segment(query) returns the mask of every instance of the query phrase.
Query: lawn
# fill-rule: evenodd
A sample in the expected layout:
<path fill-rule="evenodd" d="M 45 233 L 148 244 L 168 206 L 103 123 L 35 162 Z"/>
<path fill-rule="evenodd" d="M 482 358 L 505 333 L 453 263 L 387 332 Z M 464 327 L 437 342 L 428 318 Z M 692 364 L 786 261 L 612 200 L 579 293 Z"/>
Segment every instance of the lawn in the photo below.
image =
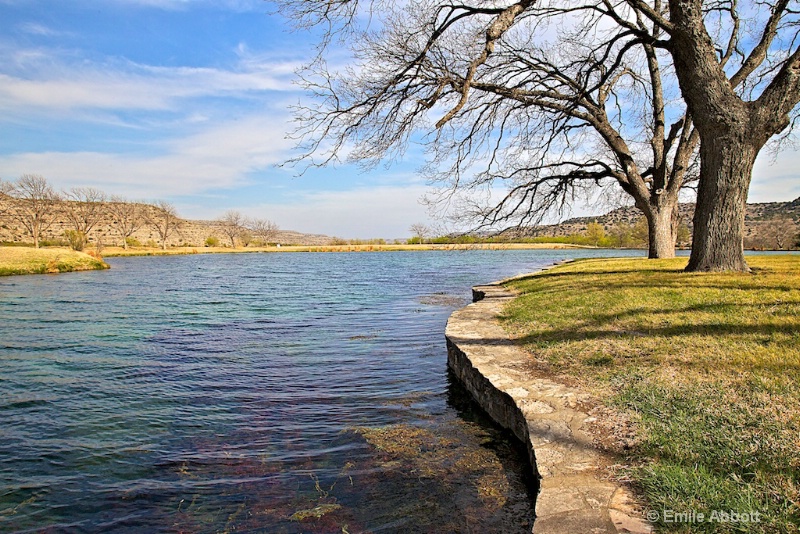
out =
<path fill-rule="evenodd" d="M 748 256 L 752 274 L 683 273 L 686 259 L 663 260 L 613 259 L 576 261 L 508 284 L 522 294 L 507 307 L 502 318 L 507 329 L 532 355 L 532 370 L 578 384 L 596 394 L 602 402 L 632 419 L 636 436 L 626 448 L 618 450 L 622 464 L 629 466 L 621 474 L 632 479 L 643 494 L 660 530 L 672 532 L 800 532 L 800 273 L 800 256 Z M 735 518 L 730 512 L 751 514 Z"/>
<path fill-rule="evenodd" d="M 2 246 L 0 250 L 0 275 L 35 274 L 55 273 L 75 271 L 107 269 L 108 265 L 100 259 L 84 253 L 61 248 L 47 248 L 37 249 L 30 247 L 16 247 Z"/>

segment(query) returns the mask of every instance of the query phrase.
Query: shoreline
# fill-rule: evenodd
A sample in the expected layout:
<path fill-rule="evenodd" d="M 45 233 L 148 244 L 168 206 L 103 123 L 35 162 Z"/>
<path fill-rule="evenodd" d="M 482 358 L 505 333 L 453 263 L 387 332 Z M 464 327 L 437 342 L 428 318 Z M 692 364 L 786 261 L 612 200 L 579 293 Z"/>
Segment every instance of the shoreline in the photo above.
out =
<path fill-rule="evenodd" d="M 386 252 L 409 251 L 439 251 L 462 250 L 532 250 L 536 249 L 551 250 L 576 249 L 593 249 L 598 247 L 555 243 L 488 243 L 486 244 L 388 244 L 326 245 L 283 245 L 279 246 L 235 248 L 223 247 L 171 247 L 166 250 L 158 248 L 139 248 L 126 250 L 121 247 L 107 247 L 103 249 L 103 257 L 148 256 L 206 254 L 274 253 L 287 252 Z"/>
<path fill-rule="evenodd" d="M 606 479 L 633 483 L 655 528 L 716 532 L 713 517 L 723 511 L 750 523 L 735 528 L 759 533 L 792 532 L 797 524 L 798 450 L 795 443 L 800 427 L 800 391 L 795 380 L 800 358 L 798 347 L 798 300 L 787 297 L 800 291 L 800 255 L 786 254 L 747 255 L 751 273 L 685 273 L 685 258 L 650 260 L 634 258 L 577 259 L 558 268 L 502 283 L 514 295 L 499 306 L 494 316 L 475 317 L 474 328 L 496 317 L 499 328 L 480 344 L 464 335 L 475 346 L 476 362 L 486 365 L 501 387 L 511 387 L 522 410 L 532 402 L 547 413 L 534 412 L 526 421 L 545 433 L 535 457 L 550 462 L 551 448 L 586 428 L 583 449 L 594 446 L 615 461 Z M 576 397 L 576 408 L 586 413 L 559 424 L 550 422 L 552 403 L 539 404 L 542 380 L 571 386 L 592 396 L 588 402 Z M 671 517 L 671 510 L 693 510 L 700 519 L 695 523 Z M 505 357 L 503 350 L 512 345 L 522 351 L 525 357 Z M 500 295 L 486 293 L 489 300 L 500 300 Z"/>
<path fill-rule="evenodd" d="M 10 276 L 36 274 L 52 274 L 110 269 L 109 265 L 98 256 L 65 248 L 52 249 L 48 248 L 18 247 L 0 247 L 0 276 Z"/>
<path fill-rule="evenodd" d="M 583 407 L 591 402 L 591 397 L 585 392 L 548 379 L 532 377 L 523 370 L 527 356 L 507 335 L 497 319 L 505 304 L 517 296 L 497 282 L 473 288 L 474 302 L 450 315 L 445 332 L 448 350 L 448 365 L 484 410 L 501 426 L 512 431 L 526 447 L 534 476 L 541 483 L 535 505 L 536 515 L 533 531 L 538 534 L 554 534 L 591 531 L 613 534 L 627 532 L 644 534 L 652 532 L 652 526 L 642 519 L 641 508 L 630 489 L 614 481 L 611 471 L 612 459 L 592 445 L 593 437 L 588 427 L 593 420 Z"/>

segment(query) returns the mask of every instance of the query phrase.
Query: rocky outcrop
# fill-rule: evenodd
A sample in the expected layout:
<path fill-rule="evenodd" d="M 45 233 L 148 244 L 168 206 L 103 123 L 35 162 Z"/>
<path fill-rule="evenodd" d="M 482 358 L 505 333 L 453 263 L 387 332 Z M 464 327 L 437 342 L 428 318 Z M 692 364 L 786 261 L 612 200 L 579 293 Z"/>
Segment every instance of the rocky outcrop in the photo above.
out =
<path fill-rule="evenodd" d="M 446 330 L 449 366 L 482 407 L 497 423 L 513 432 L 527 447 L 532 469 L 541 483 L 536 505 L 536 519 L 533 531 L 538 534 L 551 534 L 584 532 L 601 533 L 648 533 L 652 531 L 650 524 L 643 520 L 631 493 L 626 487 L 610 479 L 608 471 L 609 459 L 594 446 L 588 427 L 592 419 L 580 406 L 589 399 L 589 395 L 551 380 L 533 377 L 527 370 L 529 356 L 510 340 L 496 319 L 503 307 L 514 295 L 498 283 L 474 288 L 473 293 L 476 302 L 451 314 Z"/>

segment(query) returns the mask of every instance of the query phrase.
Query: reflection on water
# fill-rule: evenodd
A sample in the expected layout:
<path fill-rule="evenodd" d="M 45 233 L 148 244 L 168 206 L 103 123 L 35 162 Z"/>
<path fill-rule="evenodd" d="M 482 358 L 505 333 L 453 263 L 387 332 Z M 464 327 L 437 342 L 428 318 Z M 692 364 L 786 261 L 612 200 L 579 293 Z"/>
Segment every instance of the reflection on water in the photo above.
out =
<path fill-rule="evenodd" d="M 260 254 L 111 259 L 112 271 L 2 279 L 0 287 L 0 530 L 199 532 L 254 530 L 268 532 L 395 532 L 530 531 L 532 512 L 531 492 L 523 464 L 525 456 L 510 438 L 476 415 L 458 387 L 448 383 L 443 330 L 449 313 L 468 302 L 471 285 L 539 268 L 569 255 L 570 251 L 473 251 L 357 254 Z"/>

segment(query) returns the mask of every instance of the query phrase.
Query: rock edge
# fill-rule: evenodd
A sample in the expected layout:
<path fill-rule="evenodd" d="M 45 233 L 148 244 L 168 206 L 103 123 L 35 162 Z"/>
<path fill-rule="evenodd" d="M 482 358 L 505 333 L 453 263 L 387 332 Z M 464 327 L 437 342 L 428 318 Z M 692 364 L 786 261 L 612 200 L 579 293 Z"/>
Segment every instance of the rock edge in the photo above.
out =
<path fill-rule="evenodd" d="M 530 357 L 507 336 L 497 319 L 504 305 L 517 296 L 497 283 L 473 287 L 473 303 L 453 313 L 448 321 L 445 333 L 448 350 L 448 365 L 480 405 L 497 423 L 513 432 L 526 446 L 534 474 L 540 481 L 533 532 L 537 534 L 553 534 L 585 532 L 598 533 L 652 533 L 652 526 L 643 519 L 640 508 L 629 489 L 609 478 L 602 452 L 595 448 L 587 427 L 592 418 L 580 408 L 581 402 L 591 400 L 588 394 L 550 380 L 530 376 L 525 370 Z"/>

